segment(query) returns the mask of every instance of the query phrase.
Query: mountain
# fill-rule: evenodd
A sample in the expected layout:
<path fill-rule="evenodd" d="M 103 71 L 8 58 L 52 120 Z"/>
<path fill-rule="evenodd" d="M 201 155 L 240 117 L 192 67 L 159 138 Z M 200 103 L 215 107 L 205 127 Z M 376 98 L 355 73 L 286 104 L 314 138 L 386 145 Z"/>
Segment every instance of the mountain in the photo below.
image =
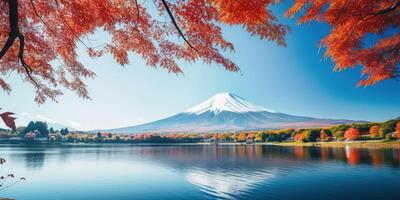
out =
<path fill-rule="evenodd" d="M 234 131 L 261 129 L 267 129 L 311 127 L 320 127 L 338 124 L 350 124 L 360 121 L 327 119 L 322 119 L 300 116 L 290 115 L 269 110 L 251 103 L 232 93 L 228 92 L 218 94 L 186 111 L 167 118 L 140 125 L 108 130 L 98 130 L 103 132 L 120 133 L 141 133 L 145 132 L 150 133 L 190 132 Z"/>

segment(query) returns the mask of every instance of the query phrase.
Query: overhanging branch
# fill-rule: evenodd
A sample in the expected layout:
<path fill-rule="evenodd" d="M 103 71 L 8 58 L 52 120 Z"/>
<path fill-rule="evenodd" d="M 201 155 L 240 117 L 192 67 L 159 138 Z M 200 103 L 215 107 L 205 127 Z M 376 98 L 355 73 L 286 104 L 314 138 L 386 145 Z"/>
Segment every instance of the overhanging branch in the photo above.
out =
<path fill-rule="evenodd" d="M 161 0 L 169 16 L 170 17 L 173 24 L 178 31 L 181 36 L 186 43 L 193 49 L 197 52 L 199 52 L 186 38 L 182 31 L 179 27 L 174 16 L 171 11 L 166 1 L 165 0 Z"/>
<path fill-rule="evenodd" d="M 3 58 L 12 46 L 17 38 L 19 39 L 19 46 L 18 59 L 21 63 L 22 66 L 25 70 L 28 77 L 36 87 L 40 86 L 36 82 L 31 75 L 32 71 L 31 67 L 27 64 L 26 63 L 23 57 L 24 50 L 25 44 L 24 36 L 20 33 L 19 29 L 18 20 L 19 20 L 18 13 L 18 0 L 8 0 L 7 3 L 8 3 L 9 11 L 9 22 L 10 30 L 8 38 L 5 44 L 0 52 L 0 60 Z"/>

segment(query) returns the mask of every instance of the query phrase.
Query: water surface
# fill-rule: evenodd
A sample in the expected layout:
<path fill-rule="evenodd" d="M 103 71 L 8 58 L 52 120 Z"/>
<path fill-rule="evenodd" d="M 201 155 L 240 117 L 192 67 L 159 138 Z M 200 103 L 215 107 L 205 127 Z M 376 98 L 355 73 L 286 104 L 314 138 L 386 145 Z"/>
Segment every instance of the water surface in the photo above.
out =
<path fill-rule="evenodd" d="M 106 145 L 81 145 L 44 147 L 20 145 L 0 145 L 0 156 L 6 159 L 7 163 L 0 167 L 1 175 L 13 173 L 18 177 L 26 177 L 26 181 L 19 182 L 11 187 L 0 190 L 0 197 L 14 198 L 18 200 L 74 200 L 106 200 L 151 199 L 274 199 L 323 199 L 327 200 L 366 199 L 397 199 L 400 186 L 400 151 L 396 149 L 319 148 L 315 147 L 279 147 L 260 145 Z M 3 187 L 14 182 L 10 180 L 6 180 Z"/>

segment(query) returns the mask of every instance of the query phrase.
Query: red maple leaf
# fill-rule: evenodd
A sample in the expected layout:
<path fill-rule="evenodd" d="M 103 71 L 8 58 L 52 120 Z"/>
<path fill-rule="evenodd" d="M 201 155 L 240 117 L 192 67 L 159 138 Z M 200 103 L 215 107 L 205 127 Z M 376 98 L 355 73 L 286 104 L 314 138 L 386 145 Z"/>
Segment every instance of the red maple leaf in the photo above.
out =
<path fill-rule="evenodd" d="M 4 122 L 6 126 L 10 128 L 15 131 L 16 130 L 16 126 L 15 121 L 16 118 L 11 116 L 12 115 L 14 115 L 14 113 L 9 112 L 5 112 L 1 114 L 0 115 L 0 116 Z"/>

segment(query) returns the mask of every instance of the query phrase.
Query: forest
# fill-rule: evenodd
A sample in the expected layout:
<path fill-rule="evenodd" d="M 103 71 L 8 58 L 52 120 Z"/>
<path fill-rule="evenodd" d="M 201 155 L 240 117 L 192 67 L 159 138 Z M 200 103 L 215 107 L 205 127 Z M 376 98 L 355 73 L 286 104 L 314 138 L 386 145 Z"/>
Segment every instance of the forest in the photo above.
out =
<path fill-rule="evenodd" d="M 331 142 L 335 141 L 339 142 L 354 141 L 394 141 L 400 139 L 400 120 L 391 120 L 380 123 L 373 122 L 369 123 L 343 124 L 330 127 L 320 128 L 305 128 L 297 129 L 291 128 L 276 130 L 245 130 L 237 132 L 188 133 L 163 133 L 115 134 L 104 132 L 99 132 L 95 133 L 78 131 L 69 131 L 67 127 L 59 130 L 55 130 L 51 127 L 49 128 L 46 122 L 37 121 L 35 122 L 31 121 L 26 127 L 17 127 L 15 131 L 7 129 L 0 130 L 0 142 L 28 142 L 51 143 L 57 142 L 76 143 L 250 143 L 292 142 L 296 143 L 319 142 Z"/>

